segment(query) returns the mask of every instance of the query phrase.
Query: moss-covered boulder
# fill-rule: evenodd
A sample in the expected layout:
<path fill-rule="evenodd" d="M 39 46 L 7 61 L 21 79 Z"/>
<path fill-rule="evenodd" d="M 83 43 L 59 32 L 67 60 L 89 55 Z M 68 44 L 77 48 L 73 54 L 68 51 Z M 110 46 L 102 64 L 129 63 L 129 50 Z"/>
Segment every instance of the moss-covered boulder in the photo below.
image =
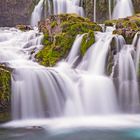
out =
<path fill-rule="evenodd" d="M 15 26 L 17 27 L 16 28 L 22 31 L 28 31 L 33 29 L 28 25 L 19 24 Z"/>
<path fill-rule="evenodd" d="M 136 15 L 129 17 L 116 20 L 108 20 L 104 22 L 105 26 L 111 26 L 116 25 L 116 29 L 113 31 L 113 35 L 114 34 L 122 35 L 125 39 L 127 44 L 131 44 L 134 37 L 137 32 L 140 31 L 140 14 L 136 14 Z"/>
<path fill-rule="evenodd" d="M 127 44 L 131 44 L 134 37 L 136 33 L 140 30 L 140 26 L 139 21 L 140 21 L 140 17 L 138 17 L 137 15 L 133 17 L 129 17 L 124 19 L 119 19 L 116 23 L 116 30 L 113 31 L 113 34 L 117 34 L 122 35 L 125 39 Z"/>
<path fill-rule="evenodd" d="M 39 24 L 39 30 L 44 33 L 44 41 L 43 39 L 44 48 L 38 52 L 36 56 L 36 60 L 41 64 L 47 66 L 54 66 L 58 61 L 67 56 L 71 48 L 76 36 L 79 34 L 87 33 L 87 34 L 84 38 L 82 45 L 81 54 L 84 54 L 85 52 L 89 47 L 95 41 L 94 36 L 94 31 L 102 31 L 102 28 L 98 25 L 97 24 L 90 21 L 89 19 L 81 17 L 75 14 L 60 14 L 62 15 L 57 15 L 51 16 L 47 19 L 45 21 L 41 21 Z"/>
<path fill-rule="evenodd" d="M 0 123 L 3 122 L 10 120 L 11 116 L 11 112 L 10 114 L 11 110 L 11 76 L 10 71 L 7 67 L 6 69 L 5 67 L 0 65 Z"/>
<path fill-rule="evenodd" d="M 105 25 L 106 26 L 114 26 L 116 24 L 117 20 L 106 20 L 103 22 Z"/>

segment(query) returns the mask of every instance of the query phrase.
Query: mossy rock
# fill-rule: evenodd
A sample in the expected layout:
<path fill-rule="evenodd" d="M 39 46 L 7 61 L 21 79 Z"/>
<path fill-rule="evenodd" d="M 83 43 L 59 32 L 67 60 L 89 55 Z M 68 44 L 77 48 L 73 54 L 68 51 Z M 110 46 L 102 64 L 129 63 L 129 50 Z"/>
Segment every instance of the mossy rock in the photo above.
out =
<path fill-rule="evenodd" d="M 95 38 L 94 33 L 91 29 L 88 33 L 89 34 L 85 34 L 82 40 L 81 47 L 81 53 L 83 57 L 84 55 L 88 49 L 90 46 L 91 48 L 91 45 L 95 42 Z"/>
<path fill-rule="evenodd" d="M 116 24 L 117 20 L 108 20 L 104 21 L 105 26 L 114 26 Z"/>
<path fill-rule="evenodd" d="M 11 108 L 11 76 L 10 72 L 8 68 L 4 68 L 3 66 L 0 66 L 0 122 L 4 122 L 9 120 L 11 117 L 11 112 L 10 114 Z"/>
<path fill-rule="evenodd" d="M 47 19 L 45 21 L 41 21 L 39 24 L 39 30 L 44 33 L 44 37 L 43 42 L 44 48 L 38 52 L 36 56 L 36 60 L 41 64 L 47 66 L 53 66 L 59 61 L 62 59 L 65 59 L 69 52 L 77 35 L 87 33 L 87 35 L 88 36 L 84 37 L 84 43 L 82 43 L 81 54 L 84 55 L 85 51 L 95 42 L 94 33 L 94 31 L 102 31 L 102 29 L 99 25 L 95 23 L 90 21 L 89 19 L 81 17 L 75 14 L 59 14 L 61 15 L 57 15 L 51 16 Z M 85 43 L 86 41 L 86 45 Z"/>
<path fill-rule="evenodd" d="M 113 34 L 118 34 L 123 36 L 124 37 L 127 44 L 131 44 L 135 35 L 140 29 L 134 21 L 124 20 L 122 21 L 118 21 L 116 25 L 116 30 L 113 31 Z"/>
<path fill-rule="evenodd" d="M 16 28 L 22 31 L 28 31 L 33 29 L 31 27 L 27 25 L 19 24 L 20 25 L 16 25 Z"/>
<path fill-rule="evenodd" d="M 131 44 L 135 35 L 139 30 L 140 32 L 140 14 L 136 14 L 136 15 L 129 17 L 116 20 L 109 20 L 104 22 L 105 25 L 108 26 L 114 26 L 112 25 L 116 24 L 116 28 L 113 32 L 113 34 L 123 35 L 122 36 L 124 37 L 127 44 Z"/>

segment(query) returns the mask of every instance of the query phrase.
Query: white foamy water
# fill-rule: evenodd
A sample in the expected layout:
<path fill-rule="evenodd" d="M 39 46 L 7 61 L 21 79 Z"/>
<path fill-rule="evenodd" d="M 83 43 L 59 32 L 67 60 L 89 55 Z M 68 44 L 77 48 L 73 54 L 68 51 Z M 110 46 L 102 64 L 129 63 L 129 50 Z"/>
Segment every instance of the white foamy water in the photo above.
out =
<path fill-rule="evenodd" d="M 28 129 L 39 129 L 37 126 L 44 128 L 47 130 L 49 130 L 51 132 L 58 132 L 63 130 L 64 131 L 68 129 L 81 128 L 107 128 L 116 128 L 114 129 L 121 128 L 139 128 L 140 120 L 140 116 L 138 115 L 116 115 L 112 116 L 101 116 L 87 117 L 69 118 L 50 119 L 45 119 L 39 120 L 41 119 L 36 120 L 32 120 L 14 121 L 10 122 L 3 125 L 0 127 L 9 128 L 9 127 L 20 128 L 18 127 L 24 128 L 24 127 Z"/>

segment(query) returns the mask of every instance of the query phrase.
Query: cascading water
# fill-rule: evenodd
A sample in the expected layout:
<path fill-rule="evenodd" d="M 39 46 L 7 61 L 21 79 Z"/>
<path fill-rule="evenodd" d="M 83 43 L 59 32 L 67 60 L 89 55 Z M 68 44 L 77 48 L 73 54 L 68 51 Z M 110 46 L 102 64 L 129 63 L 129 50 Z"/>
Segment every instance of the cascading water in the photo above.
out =
<path fill-rule="evenodd" d="M 96 22 L 96 0 L 94 0 L 94 22 Z"/>
<path fill-rule="evenodd" d="M 42 48 L 41 42 L 43 35 L 36 30 L 24 32 L 14 29 L 0 29 L 0 62 L 5 64 L 13 69 L 12 76 L 12 111 L 13 119 L 25 119 L 53 117 L 80 116 L 103 114 L 111 114 L 118 113 L 122 111 L 135 113 L 139 111 L 138 108 L 139 104 L 138 87 L 135 66 L 135 59 L 136 53 L 133 46 L 126 46 L 123 36 L 112 35 L 112 29 L 104 33 L 97 32 L 95 35 L 96 42 L 89 48 L 81 60 L 80 50 L 82 39 L 85 34 L 77 36 L 70 52 L 66 59 L 59 62 L 55 67 L 49 68 L 43 67 L 36 63 L 34 57 L 38 50 Z M 79 5 L 80 1 L 60 0 L 53 0 L 54 14 L 63 13 L 77 13 L 83 16 L 83 9 Z M 115 45 L 116 51 L 113 58 L 115 58 L 111 76 L 106 75 L 107 67 L 107 61 L 112 41 L 115 41 L 116 47 Z M 40 0 L 33 13 L 32 24 L 34 27 L 41 18 L 42 9 L 44 0 Z M 117 86 L 113 83 L 116 67 L 118 68 Z M 96 20 L 96 0 L 94 2 L 94 20 Z M 139 60 L 139 51 L 137 47 L 137 64 Z M 138 47 L 139 41 L 134 41 Z M 39 15 L 36 20 L 34 20 L 36 15 Z M 118 0 L 120 4 L 124 0 Z M 111 6 L 111 1 L 109 1 L 109 5 Z"/>
<path fill-rule="evenodd" d="M 39 44 L 41 43 L 42 35 L 38 35 L 37 31 L 22 32 L 15 29 L 13 30 L 1 30 L 1 39 L 0 46 L 4 46 L 0 48 L 1 55 L 0 60 L 1 62 L 6 64 L 13 69 L 12 78 L 12 109 L 13 119 L 41 118 L 49 117 L 66 116 L 89 115 L 94 114 L 105 113 L 112 113 L 117 111 L 117 104 L 115 90 L 113 83 L 111 79 L 104 75 L 104 72 L 99 72 L 98 75 L 96 69 L 104 71 L 105 61 L 103 61 L 101 67 L 98 66 L 101 62 L 106 57 L 108 48 L 112 37 L 109 35 L 105 40 L 103 35 L 101 34 L 102 39 L 97 40 L 97 44 L 96 42 L 95 47 L 90 48 L 93 49 L 90 54 L 88 66 L 88 70 L 84 70 L 84 66 L 79 66 L 87 60 L 83 59 L 80 65 L 74 70 L 71 67 L 67 62 L 60 62 L 57 67 L 51 68 L 45 68 L 30 60 L 32 52 L 37 50 L 43 47 Z M 70 56 L 71 60 L 75 60 L 79 54 L 71 51 Z M 93 61 L 94 50 L 98 54 L 96 63 Z M 75 45 L 78 40 L 82 38 L 83 35 L 76 39 L 74 44 L 72 50 L 75 49 Z M 103 51 L 99 52 L 98 47 L 104 44 Z M 92 61 L 94 62 L 92 67 L 97 66 L 97 69 L 91 68 Z M 89 57 L 88 56 L 89 51 L 85 57 Z M 77 50 L 80 49 L 78 46 Z M 76 55 L 71 54 L 72 52 Z"/>
<path fill-rule="evenodd" d="M 83 37 L 85 34 L 81 35 L 77 35 L 77 36 L 71 50 L 66 60 L 69 64 L 74 64 L 80 56 L 80 49 Z"/>
<path fill-rule="evenodd" d="M 140 33 L 138 32 L 135 36 L 133 40 L 133 45 L 136 49 L 136 53 L 135 64 L 137 74 L 137 76 L 139 72 L 140 62 L 139 64 L 140 58 L 140 44 L 139 46 L 140 42 Z"/>
<path fill-rule="evenodd" d="M 111 6 L 112 5 L 111 0 L 108 1 L 109 5 L 109 18 L 111 21 L 112 17 Z"/>
<path fill-rule="evenodd" d="M 38 23 L 41 19 L 43 7 L 44 0 L 40 0 L 39 2 L 35 7 L 33 12 L 31 16 L 31 24 L 33 27 L 38 25 Z"/>
<path fill-rule="evenodd" d="M 133 5 L 131 0 L 116 0 L 116 5 L 113 12 L 113 19 L 124 18 L 128 16 L 132 16 L 134 14 Z"/>
<path fill-rule="evenodd" d="M 84 12 L 83 8 L 79 6 L 80 2 L 79 0 L 72 1 L 70 0 L 53 0 L 54 14 L 69 13 L 75 13 L 81 16 L 84 16 Z"/>
<path fill-rule="evenodd" d="M 131 45 L 124 45 L 119 54 L 119 61 L 118 59 L 119 67 L 119 104 L 121 107 L 123 111 L 128 112 L 139 112 L 140 110 L 138 109 L 139 107 L 139 101 L 138 84 L 136 74 L 135 66 L 134 61 L 135 51 L 133 46 Z"/>

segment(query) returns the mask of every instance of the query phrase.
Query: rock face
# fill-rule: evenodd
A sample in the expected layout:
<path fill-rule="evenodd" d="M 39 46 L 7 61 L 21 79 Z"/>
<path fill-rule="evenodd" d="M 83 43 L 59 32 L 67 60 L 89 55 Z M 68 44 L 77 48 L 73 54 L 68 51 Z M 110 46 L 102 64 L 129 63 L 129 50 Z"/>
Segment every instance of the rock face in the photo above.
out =
<path fill-rule="evenodd" d="M 140 0 L 132 0 L 133 2 L 134 8 L 136 13 L 140 13 Z"/>
<path fill-rule="evenodd" d="M 39 0 L 0 0 L 0 26 L 7 26 L 9 27 L 14 26 L 18 24 L 29 24 L 30 22 L 30 18 L 32 10 L 33 12 L 34 6 L 37 2 Z"/>
<path fill-rule="evenodd" d="M 11 112 L 10 114 L 11 110 L 11 77 L 10 70 L 5 67 L 0 65 L 0 123 L 3 122 L 7 121 L 11 119 Z"/>

